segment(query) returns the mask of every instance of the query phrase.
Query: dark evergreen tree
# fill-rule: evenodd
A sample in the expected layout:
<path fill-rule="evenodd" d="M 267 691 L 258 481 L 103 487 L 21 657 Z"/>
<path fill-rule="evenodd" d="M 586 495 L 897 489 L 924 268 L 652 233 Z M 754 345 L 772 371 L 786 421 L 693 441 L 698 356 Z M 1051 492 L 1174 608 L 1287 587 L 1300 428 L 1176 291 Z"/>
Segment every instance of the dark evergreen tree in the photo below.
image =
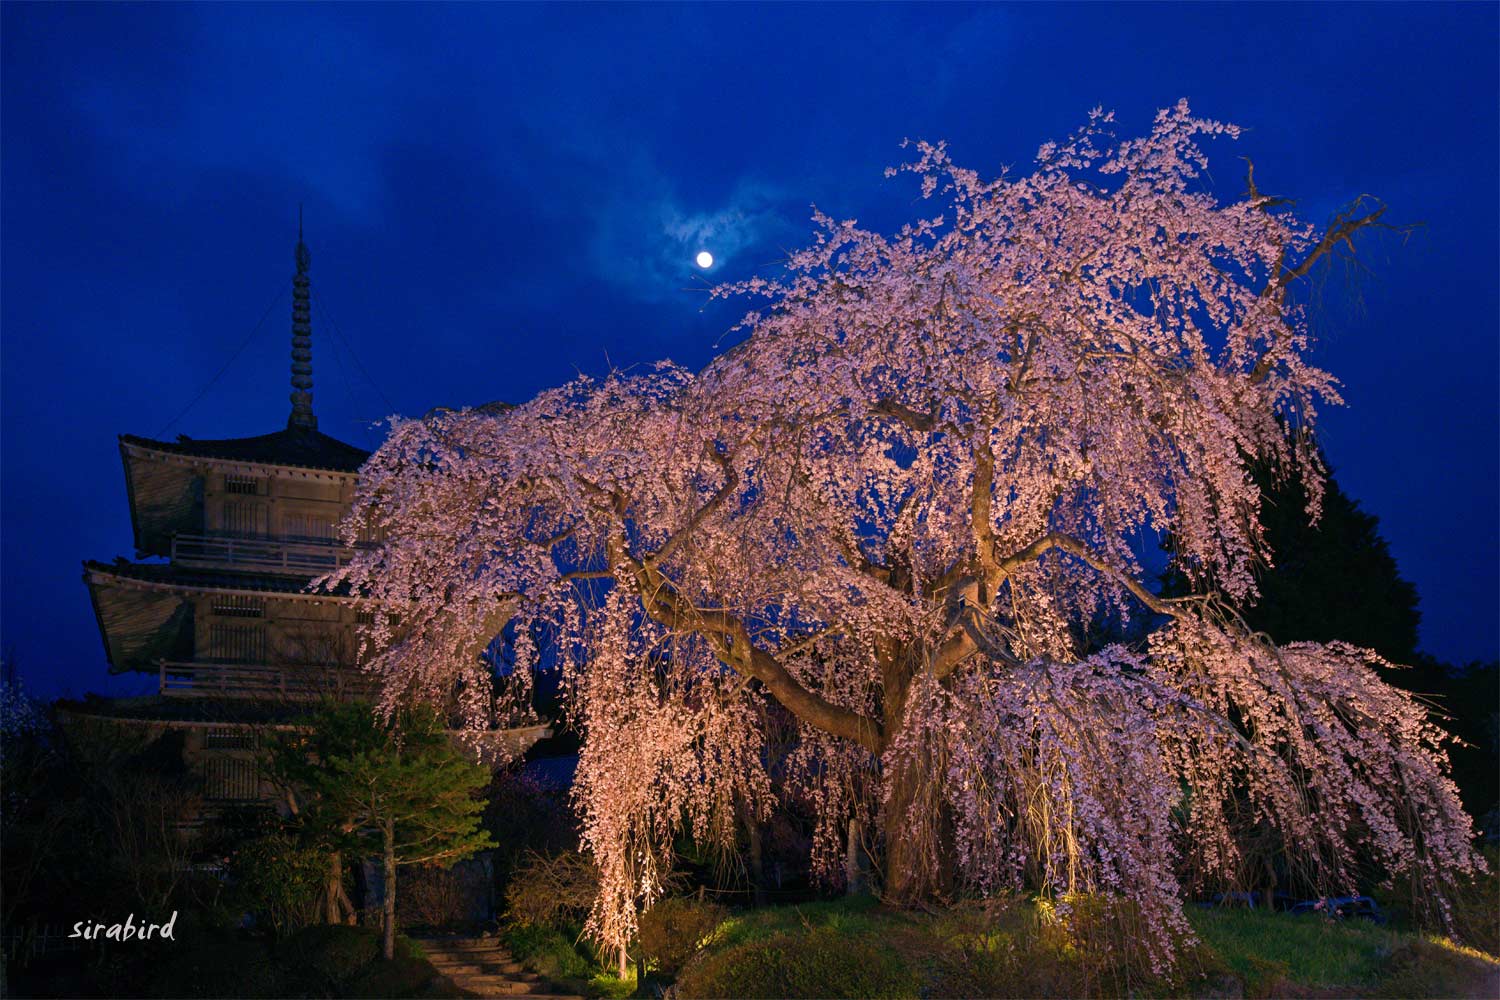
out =
<path fill-rule="evenodd" d="M 1473 663 L 1459 668 L 1418 651 L 1419 598 L 1415 586 L 1401 577 L 1376 519 L 1341 489 L 1331 473 L 1327 477 L 1320 521 L 1311 525 L 1306 511 L 1307 496 L 1300 480 L 1280 481 L 1273 468 L 1261 464 L 1252 468 L 1264 498 L 1261 518 L 1273 559 L 1259 574 L 1259 600 L 1239 610 L 1251 627 L 1267 634 L 1277 643 L 1342 640 L 1373 650 L 1404 669 L 1384 671 L 1384 680 L 1422 696 L 1434 709 L 1440 723 L 1461 741 L 1449 750 L 1454 775 L 1466 807 L 1477 816 L 1496 808 L 1500 793 L 1500 712 L 1500 674 L 1495 663 Z M 1169 570 L 1164 577 L 1164 593 L 1183 594 L 1184 577 Z"/>
<path fill-rule="evenodd" d="M 415 864 L 449 866 L 495 844 L 480 824 L 484 803 L 478 794 L 490 781 L 490 771 L 466 758 L 450 741 L 433 712 L 420 710 L 405 713 L 394 727 L 380 723 L 366 705 L 327 705 L 310 719 L 310 734 L 293 736 L 274 751 L 272 765 L 287 787 L 301 792 L 303 803 L 298 814 L 301 822 L 326 844 L 341 845 L 353 841 L 359 849 L 382 856 L 384 877 L 384 957 L 394 957 L 396 867 Z"/>
<path fill-rule="evenodd" d="M 1251 626 L 1270 635 L 1276 642 L 1341 640 L 1374 650 L 1393 662 L 1409 664 L 1415 660 L 1420 617 L 1416 587 L 1401 577 L 1385 540 L 1379 535 L 1379 521 L 1345 493 L 1331 475 L 1327 476 L 1321 517 L 1317 524 L 1309 523 L 1306 493 L 1300 480 L 1277 483 L 1271 469 L 1259 468 L 1255 474 L 1264 497 L 1262 520 L 1275 563 L 1260 574 L 1260 600 L 1242 611 Z"/>

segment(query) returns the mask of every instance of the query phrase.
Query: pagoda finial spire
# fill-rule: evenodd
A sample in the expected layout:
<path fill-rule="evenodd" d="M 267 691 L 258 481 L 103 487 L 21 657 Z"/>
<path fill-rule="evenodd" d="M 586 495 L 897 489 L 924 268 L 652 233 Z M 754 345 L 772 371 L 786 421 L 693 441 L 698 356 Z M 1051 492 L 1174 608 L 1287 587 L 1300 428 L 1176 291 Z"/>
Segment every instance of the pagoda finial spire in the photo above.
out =
<path fill-rule="evenodd" d="M 310 303 L 310 253 L 303 240 L 302 227 L 302 208 L 299 203 L 299 230 L 295 256 L 296 268 L 294 283 L 291 366 L 291 382 L 293 389 L 290 397 L 292 408 L 288 421 L 288 429 L 302 428 L 316 431 L 317 420 L 312 407 L 312 385 Z"/>

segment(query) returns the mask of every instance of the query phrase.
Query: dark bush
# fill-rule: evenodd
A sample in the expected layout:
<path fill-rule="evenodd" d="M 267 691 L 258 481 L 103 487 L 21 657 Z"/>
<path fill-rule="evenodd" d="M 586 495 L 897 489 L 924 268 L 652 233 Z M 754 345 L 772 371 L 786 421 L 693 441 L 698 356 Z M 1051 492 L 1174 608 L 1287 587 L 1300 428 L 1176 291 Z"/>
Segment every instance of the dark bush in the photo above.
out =
<path fill-rule="evenodd" d="M 414 866 L 402 872 L 402 885 L 397 904 L 399 920 L 398 925 L 437 928 L 455 926 L 464 922 L 470 910 L 470 890 L 456 871 L 432 866 Z"/>
<path fill-rule="evenodd" d="M 276 952 L 286 965 L 298 970 L 317 990 L 340 993 L 375 961 L 380 949 L 379 933 L 377 929 L 334 925 L 319 925 L 304 929 L 285 940 Z"/>
<path fill-rule="evenodd" d="M 598 890 L 598 871 L 591 859 L 576 851 L 565 851 L 551 857 L 533 853 L 529 854 L 512 876 L 506 892 L 507 911 L 511 920 L 524 925 L 559 927 L 569 922 L 581 921 L 587 916 Z"/>
<path fill-rule="evenodd" d="M 446 996 L 460 996 L 457 991 L 449 988 L 437 974 L 433 966 L 424 959 L 399 955 L 391 961 L 379 959 L 368 967 L 348 985 L 342 995 L 355 998 L 372 998 Z"/>
<path fill-rule="evenodd" d="M 331 857 L 327 852 L 300 847 L 286 832 L 271 832 L 247 841 L 235 850 L 229 863 L 235 887 L 234 900 L 244 911 L 254 914 L 258 926 L 264 926 L 280 937 L 314 924 L 321 919 Z"/>
<path fill-rule="evenodd" d="M 639 929 L 640 945 L 647 958 L 653 961 L 660 971 L 670 976 L 675 975 L 698 950 L 705 945 L 728 915 L 726 908 L 716 903 L 692 897 L 672 897 L 660 900 L 641 917 Z"/>
<path fill-rule="evenodd" d="M 880 948 L 869 941 L 853 938 L 825 926 L 800 934 L 783 934 L 730 947 L 701 957 L 684 969 L 677 986 L 677 995 L 684 998 L 895 998 L 916 996 L 920 985 L 916 972 L 893 950 Z"/>
<path fill-rule="evenodd" d="M 404 868 L 401 875 L 401 890 L 397 897 L 398 925 L 403 927 L 458 928 L 488 917 L 492 914 L 493 871 L 492 858 L 483 853 L 446 868 L 434 865 L 415 865 Z"/>
<path fill-rule="evenodd" d="M 257 941 L 240 939 L 227 935 L 202 938 L 193 944 L 168 955 L 149 980 L 148 994 L 152 996 L 205 998 L 234 997 L 256 998 L 286 996 L 289 985 L 283 967 L 273 960 L 266 945 Z"/>

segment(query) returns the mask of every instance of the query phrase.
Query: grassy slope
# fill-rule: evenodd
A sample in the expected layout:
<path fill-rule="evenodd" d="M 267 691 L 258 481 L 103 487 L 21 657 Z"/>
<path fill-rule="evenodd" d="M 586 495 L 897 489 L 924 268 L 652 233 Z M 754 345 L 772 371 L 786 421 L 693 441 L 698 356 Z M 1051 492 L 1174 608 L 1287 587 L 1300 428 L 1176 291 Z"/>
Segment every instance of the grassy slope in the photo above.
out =
<path fill-rule="evenodd" d="M 580 994 L 597 997 L 624 998 L 634 994 L 636 985 L 634 966 L 623 981 L 604 968 L 593 952 L 575 931 L 571 934 L 550 928 L 527 926 L 513 926 L 503 931 L 502 938 L 506 946 L 517 960 L 550 981 Z"/>
<path fill-rule="evenodd" d="M 923 996 L 991 994 L 1058 995 L 1094 994 L 1203 995 L 1214 993 L 1287 996 L 1500 996 L 1500 961 L 1438 940 L 1361 923 L 1337 924 L 1316 918 L 1228 911 L 1194 910 L 1189 914 L 1202 945 L 1185 956 L 1173 981 L 1150 980 L 1135 972 L 1089 961 L 1077 950 L 1036 935 L 1034 922 L 1017 916 L 975 935 L 975 923 L 946 914 L 930 915 L 886 911 L 865 900 L 763 909 L 732 917 L 722 925 L 714 943 L 680 979 L 681 995 L 840 995 L 828 985 L 848 981 L 853 992 L 868 991 L 869 983 L 857 977 L 877 958 L 890 976 L 889 957 L 899 959 L 895 978 L 904 982 L 892 995 Z M 827 948 L 818 942 L 843 941 L 844 948 Z"/>

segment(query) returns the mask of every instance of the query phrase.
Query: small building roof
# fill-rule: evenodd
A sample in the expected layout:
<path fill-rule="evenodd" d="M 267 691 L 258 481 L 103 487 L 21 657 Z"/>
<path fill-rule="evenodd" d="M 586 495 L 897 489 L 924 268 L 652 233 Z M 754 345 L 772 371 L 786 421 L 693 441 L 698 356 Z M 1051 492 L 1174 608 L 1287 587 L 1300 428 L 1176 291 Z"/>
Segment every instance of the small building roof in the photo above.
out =
<path fill-rule="evenodd" d="M 154 695 L 118 698 L 90 695 L 82 700 L 61 700 L 58 707 L 80 716 L 97 716 L 117 720 L 168 723 L 184 723 L 269 726 L 293 724 L 306 716 L 316 708 L 316 704 L 238 699 L 178 699 Z"/>

